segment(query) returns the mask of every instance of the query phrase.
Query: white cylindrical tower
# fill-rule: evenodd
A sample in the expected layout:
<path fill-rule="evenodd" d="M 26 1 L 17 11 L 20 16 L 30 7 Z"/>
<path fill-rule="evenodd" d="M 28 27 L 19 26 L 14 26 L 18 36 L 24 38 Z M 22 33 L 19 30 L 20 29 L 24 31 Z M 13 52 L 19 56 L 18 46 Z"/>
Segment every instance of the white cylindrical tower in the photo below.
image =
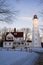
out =
<path fill-rule="evenodd" d="M 32 47 L 41 47 L 41 44 L 39 32 L 38 21 L 37 15 L 34 15 L 33 20 L 33 24 L 32 35 Z"/>

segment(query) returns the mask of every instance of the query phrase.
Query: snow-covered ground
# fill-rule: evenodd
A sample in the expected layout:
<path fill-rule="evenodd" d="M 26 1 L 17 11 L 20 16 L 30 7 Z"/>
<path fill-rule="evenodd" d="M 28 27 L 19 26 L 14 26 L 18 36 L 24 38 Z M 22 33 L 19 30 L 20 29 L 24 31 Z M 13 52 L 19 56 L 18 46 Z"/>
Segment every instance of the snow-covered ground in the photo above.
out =
<path fill-rule="evenodd" d="M 36 53 L 32 52 L 32 53 L 21 51 L 7 51 L 5 50 L 3 51 L 4 50 L 0 51 L 0 65 L 32 65 L 36 64 L 39 58 L 39 55 Z"/>
<path fill-rule="evenodd" d="M 34 52 L 43 53 L 43 48 L 32 48 L 33 53 Z"/>

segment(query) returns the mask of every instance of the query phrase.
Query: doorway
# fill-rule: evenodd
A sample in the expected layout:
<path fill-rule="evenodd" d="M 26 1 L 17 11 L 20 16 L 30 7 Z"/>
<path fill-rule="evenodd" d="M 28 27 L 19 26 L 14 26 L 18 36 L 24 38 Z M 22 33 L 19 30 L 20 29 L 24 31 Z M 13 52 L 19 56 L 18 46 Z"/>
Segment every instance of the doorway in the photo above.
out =
<path fill-rule="evenodd" d="M 43 49 L 43 42 L 41 42 L 41 45 Z"/>

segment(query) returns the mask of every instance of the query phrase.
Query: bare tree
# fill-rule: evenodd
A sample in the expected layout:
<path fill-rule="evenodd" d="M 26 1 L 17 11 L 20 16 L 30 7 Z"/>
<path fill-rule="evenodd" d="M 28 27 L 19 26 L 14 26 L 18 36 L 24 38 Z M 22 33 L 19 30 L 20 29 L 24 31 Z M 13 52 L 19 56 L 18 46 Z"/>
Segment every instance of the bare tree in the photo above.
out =
<path fill-rule="evenodd" d="M 13 11 L 12 8 L 11 10 L 7 4 L 7 0 L 0 0 L 0 21 L 4 22 L 11 23 L 13 19 L 12 19 L 14 15 L 14 18 L 16 18 L 16 15 L 18 11 L 16 10 Z"/>
<path fill-rule="evenodd" d="M 39 0 L 39 9 L 40 7 L 39 13 L 41 17 L 41 22 L 42 24 L 38 25 L 40 26 L 40 30 L 43 31 L 43 24 L 42 20 L 43 22 L 43 0 Z"/>
<path fill-rule="evenodd" d="M 43 17 L 43 0 L 39 0 L 40 2 L 40 12 Z"/>

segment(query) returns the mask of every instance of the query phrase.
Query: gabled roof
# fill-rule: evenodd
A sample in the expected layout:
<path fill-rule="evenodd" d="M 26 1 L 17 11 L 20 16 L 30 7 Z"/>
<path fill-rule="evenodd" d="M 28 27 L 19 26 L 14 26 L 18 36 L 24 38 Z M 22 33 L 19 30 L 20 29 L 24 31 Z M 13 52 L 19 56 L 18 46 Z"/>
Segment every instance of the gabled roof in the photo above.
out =
<path fill-rule="evenodd" d="M 7 31 L 6 36 L 10 33 L 15 37 L 18 38 L 19 37 L 23 37 L 23 32 L 8 32 Z"/>
<path fill-rule="evenodd" d="M 8 38 L 8 36 L 13 37 L 12 33 L 8 33 L 7 36 Z"/>
<path fill-rule="evenodd" d="M 13 36 L 15 38 L 19 38 L 23 37 L 23 32 L 6 32 L 5 40 L 2 41 L 13 41 L 15 40 L 13 39 L 9 39 L 7 40 L 6 38 L 7 36 L 11 36 L 12 37 Z"/>

